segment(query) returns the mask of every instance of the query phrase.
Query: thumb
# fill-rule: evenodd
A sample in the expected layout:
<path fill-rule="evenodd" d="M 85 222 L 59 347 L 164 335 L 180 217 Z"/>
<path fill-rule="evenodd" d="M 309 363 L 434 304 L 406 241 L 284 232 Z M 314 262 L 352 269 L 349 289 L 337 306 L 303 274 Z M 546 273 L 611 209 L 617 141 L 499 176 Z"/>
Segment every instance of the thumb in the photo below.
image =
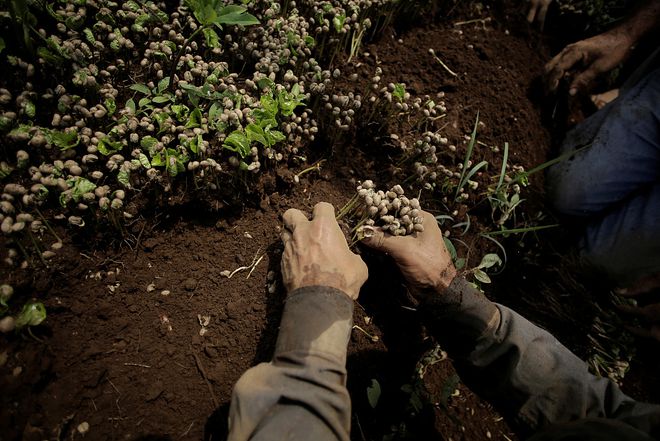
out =
<path fill-rule="evenodd" d="M 393 236 L 387 233 L 385 233 L 381 227 L 364 226 L 362 232 L 363 230 L 364 237 L 361 241 L 366 245 L 376 250 L 388 253 L 395 256 L 400 252 L 402 245 L 402 241 L 406 241 L 404 237 Z"/>

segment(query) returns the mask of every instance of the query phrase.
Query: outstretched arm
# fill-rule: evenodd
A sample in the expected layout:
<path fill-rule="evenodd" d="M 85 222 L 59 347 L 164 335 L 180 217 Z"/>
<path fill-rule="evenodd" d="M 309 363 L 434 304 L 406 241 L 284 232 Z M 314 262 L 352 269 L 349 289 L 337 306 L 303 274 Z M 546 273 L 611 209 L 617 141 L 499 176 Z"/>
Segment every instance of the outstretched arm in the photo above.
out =
<path fill-rule="evenodd" d="M 273 360 L 250 369 L 239 379 L 233 393 L 229 419 L 229 441 L 255 440 L 310 439 L 324 441 L 349 440 L 351 405 L 346 386 L 346 350 L 352 326 L 353 301 L 358 297 L 360 287 L 367 278 L 367 268 L 363 261 L 349 250 L 344 237 L 335 219 L 334 209 L 329 203 L 319 203 L 314 209 L 312 222 L 298 210 L 288 210 L 284 216 L 282 275 L 288 293 Z"/>
<path fill-rule="evenodd" d="M 561 78 L 570 77 L 569 93 L 573 95 L 580 91 L 588 90 L 595 79 L 600 75 L 610 71 L 627 59 L 639 41 L 646 37 L 658 32 L 660 25 L 660 0 L 648 0 L 644 5 L 622 23 L 609 31 L 569 45 L 545 65 L 547 83 L 549 91 L 554 91 L 558 88 Z"/>
<path fill-rule="evenodd" d="M 654 423 L 656 431 L 660 423 L 660 407 L 637 402 L 627 396 L 611 381 L 590 375 L 586 365 L 551 335 L 504 306 L 493 303 L 461 277 L 452 277 L 456 274 L 444 244 L 439 227 L 432 214 L 424 213 L 425 230 L 415 236 L 393 237 L 375 229 L 364 243 L 392 255 L 420 301 L 420 308 L 438 339 L 456 361 L 459 374 L 474 391 L 495 402 L 509 420 L 516 423 L 520 432 L 538 431 L 551 425 L 586 418 L 608 418 L 620 420 L 647 432 Z"/>

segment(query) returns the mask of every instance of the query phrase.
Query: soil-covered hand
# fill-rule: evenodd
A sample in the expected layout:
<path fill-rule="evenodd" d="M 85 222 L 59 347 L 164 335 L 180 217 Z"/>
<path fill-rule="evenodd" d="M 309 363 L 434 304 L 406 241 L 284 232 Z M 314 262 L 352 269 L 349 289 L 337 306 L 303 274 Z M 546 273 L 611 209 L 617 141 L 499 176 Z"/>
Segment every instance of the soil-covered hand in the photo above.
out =
<path fill-rule="evenodd" d="M 634 43 L 633 39 L 626 30 L 616 29 L 566 46 L 560 53 L 547 63 L 545 67 L 547 86 L 550 91 L 556 91 L 562 78 L 571 77 L 569 89 L 569 94 L 574 95 L 579 91 L 587 91 L 598 76 L 611 70 L 621 63 L 627 58 Z"/>
<path fill-rule="evenodd" d="M 552 2 L 552 0 L 529 0 L 530 7 L 528 12 L 527 19 L 530 24 L 536 21 L 541 29 L 543 29 L 547 13 L 549 6 Z"/>
<path fill-rule="evenodd" d="M 285 228 L 281 235 L 284 247 L 281 265 L 284 285 L 289 292 L 302 287 L 319 285 L 332 287 L 341 290 L 353 299 L 357 299 L 361 287 L 368 277 L 368 271 L 366 265 L 359 256 L 350 251 L 344 236 L 335 218 L 334 206 L 322 201 L 314 207 L 311 221 L 298 209 L 290 209 L 285 212 L 283 219 Z"/>
<path fill-rule="evenodd" d="M 656 339 L 660 343 L 660 302 L 657 302 L 658 294 L 660 294 L 660 272 L 644 278 L 628 288 L 616 291 L 621 296 L 640 299 L 644 297 L 652 297 L 655 299 L 642 306 L 636 306 L 622 305 L 618 308 L 623 312 L 639 318 L 644 327 L 638 327 L 628 326 L 627 329 L 632 333 L 640 337 Z"/>
<path fill-rule="evenodd" d="M 370 247 L 391 254 L 411 288 L 420 291 L 426 292 L 430 290 L 441 293 L 447 288 L 456 275 L 456 270 L 444 242 L 443 236 L 435 218 L 430 213 L 422 211 L 424 231 L 406 236 L 394 236 L 384 232 L 379 228 L 364 229 L 367 236 L 361 241 Z"/>

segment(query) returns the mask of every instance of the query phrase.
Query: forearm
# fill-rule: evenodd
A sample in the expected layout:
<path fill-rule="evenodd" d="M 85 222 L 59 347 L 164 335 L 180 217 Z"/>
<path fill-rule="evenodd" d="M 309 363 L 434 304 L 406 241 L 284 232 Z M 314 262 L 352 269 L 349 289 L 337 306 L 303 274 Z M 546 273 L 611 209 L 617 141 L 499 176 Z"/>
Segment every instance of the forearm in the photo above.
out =
<path fill-rule="evenodd" d="M 490 302 L 480 293 L 460 278 L 449 287 L 450 303 L 445 305 L 441 295 L 426 300 L 431 322 L 438 339 L 454 358 L 461 377 L 476 392 L 492 401 L 522 432 L 538 430 L 553 424 L 589 417 L 617 418 L 622 419 L 645 412 L 660 414 L 659 408 L 636 402 L 624 394 L 611 381 L 590 375 L 585 364 L 547 332 L 534 325 L 510 309 Z"/>
<path fill-rule="evenodd" d="M 353 301 L 342 292 L 328 287 L 307 287 L 296 290 L 289 295 L 282 318 L 275 354 L 271 363 L 263 363 L 247 371 L 235 386 L 231 402 L 229 440 L 303 439 L 328 440 L 349 440 L 351 406 L 346 386 L 346 349 L 352 326 Z"/>
<path fill-rule="evenodd" d="M 640 41 L 645 38 L 658 33 L 660 30 L 660 0 L 647 0 L 644 4 L 637 8 L 635 12 L 618 26 L 617 26 L 609 32 L 622 32 L 630 39 L 631 45 L 635 45 Z"/>

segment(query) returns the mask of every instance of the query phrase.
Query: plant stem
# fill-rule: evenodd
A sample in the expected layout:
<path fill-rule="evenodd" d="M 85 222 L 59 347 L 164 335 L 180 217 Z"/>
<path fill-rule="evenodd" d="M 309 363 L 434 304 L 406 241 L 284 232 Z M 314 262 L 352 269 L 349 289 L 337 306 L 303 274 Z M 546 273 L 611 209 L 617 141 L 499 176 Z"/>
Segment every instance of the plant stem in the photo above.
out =
<path fill-rule="evenodd" d="M 518 228 L 514 229 L 508 229 L 490 232 L 482 233 L 483 236 L 493 236 L 509 234 L 517 234 L 530 232 L 543 230 L 545 229 L 554 228 L 559 226 L 559 224 L 553 224 L 549 225 L 545 225 L 541 226 Z"/>
<path fill-rule="evenodd" d="M 349 201 L 339 212 L 336 217 L 336 220 L 339 220 L 347 214 L 352 209 L 356 202 L 359 196 L 356 193 Z"/>
<path fill-rule="evenodd" d="M 318 161 L 314 164 L 308 168 L 303 170 L 295 175 L 299 177 L 306 173 L 310 172 L 314 170 L 320 170 L 320 166 L 324 161 L 325 163 L 326 159 L 323 159 Z"/>
<path fill-rule="evenodd" d="M 25 231 L 27 231 L 28 236 L 30 239 L 36 250 L 40 260 L 45 267 L 48 267 L 48 265 L 43 257 L 39 247 L 34 237 L 29 229 Z"/>
<path fill-rule="evenodd" d="M 58 242 L 62 242 L 62 241 L 52 228 L 40 211 L 36 206 L 35 209 L 37 213 L 51 234 L 55 237 Z"/>
<path fill-rule="evenodd" d="M 452 71 L 437 55 L 434 55 L 434 57 L 445 70 L 450 74 L 455 77 L 459 76 L 458 75 L 458 74 Z"/>
<path fill-rule="evenodd" d="M 173 86 L 176 69 L 178 62 L 183 53 L 188 46 L 191 41 L 203 30 L 207 28 L 207 26 L 199 26 L 185 41 L 177 53 L 173 61 L 170 72 L 170 82 L 169 87 L 172 88 Z"/>

